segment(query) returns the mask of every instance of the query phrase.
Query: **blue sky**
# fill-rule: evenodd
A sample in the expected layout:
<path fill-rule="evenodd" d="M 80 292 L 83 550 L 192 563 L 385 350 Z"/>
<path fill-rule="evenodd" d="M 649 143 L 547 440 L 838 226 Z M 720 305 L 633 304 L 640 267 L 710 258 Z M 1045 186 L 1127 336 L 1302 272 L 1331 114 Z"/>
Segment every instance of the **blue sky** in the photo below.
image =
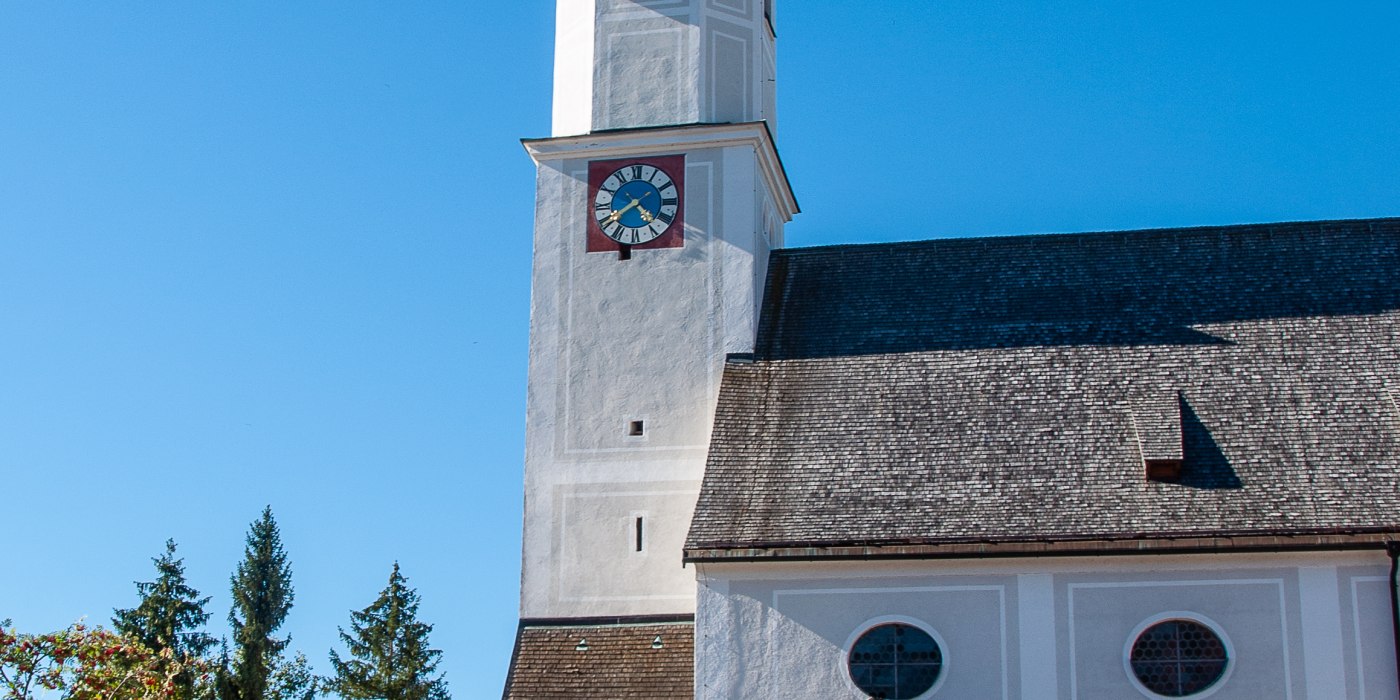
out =
<path fill-rule="evenodd" d="M 131 605 L 166 537 L 178 540 L 192 584 L 213 597 L 211 632 L 225 635 L 229 582 L 248 524 L 270 503 L 281 525 L 298 595 L 286 629 L 322 673 L 339 625 L 376 596 L 396 559 L 419 592 L 455 696 L 498 697 L 516 627 L 533 169 L 517 140 L 549 135 L 552 2 L 87 3 L 14 0 L 0 4 L 0 501 L 6 530 L 0 612 L 28 631 L 60 627 L 81 616 L 106 622 L 113 607 Z M 1400 215 L 1400 3 L 965 1 L 806 2 L 779 4 L 779 145 L 804 212 L 787 230 L 790 245 Z"/>

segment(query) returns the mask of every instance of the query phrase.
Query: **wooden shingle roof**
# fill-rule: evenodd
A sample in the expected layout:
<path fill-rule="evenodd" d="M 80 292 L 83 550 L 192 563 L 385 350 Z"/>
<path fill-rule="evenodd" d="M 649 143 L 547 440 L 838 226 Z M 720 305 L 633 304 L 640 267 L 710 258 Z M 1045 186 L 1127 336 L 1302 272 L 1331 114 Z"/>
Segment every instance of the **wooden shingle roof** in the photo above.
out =
<path fill-rule="evenodd" d="M 535 700 L 555 698 L 611 700 L 665 700 L 693 697 L 694 622 L 627 624 L 597 624 L 560 622 L 534 625 L 526 620 L 520 627 L 504 694 L 505 700 Z"/>
<path fill-rule="evenodd" d="M 1400 219 L 1382 219 L 1112 233 L 966 239 L 777 251 L 773 253 L 754 361 L 726 365 L 704 484 L 685 548 L 688 559 L 930 552 L 1050 551 L 1067 543 L 1153 543 L 1208 547 L 1245 543 L 1273 547 L 1375 543 L 1400 532 L 1400 411 L 1393 397 L 1400 386 Z M 1147 479 L 1143 464 L 1151 460 L 1182 465 L 1176 481 Z"/>

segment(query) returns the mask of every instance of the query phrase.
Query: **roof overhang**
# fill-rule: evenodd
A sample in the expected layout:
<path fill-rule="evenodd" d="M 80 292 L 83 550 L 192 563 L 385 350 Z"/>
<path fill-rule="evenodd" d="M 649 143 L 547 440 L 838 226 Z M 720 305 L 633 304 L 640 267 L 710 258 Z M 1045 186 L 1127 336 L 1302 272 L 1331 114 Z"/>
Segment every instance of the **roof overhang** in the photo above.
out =
<path fill-rule="evenodd" d="M 1387 528 L 1370 531 L 1291 533 L 1259 533 L 1211 536 L 1150 536 L 1045 540 L 969 541 L 928 543 L 812 544 L 791 543 L 760 546 L 705 547 L 687 548 L 684 552 L 684 563 L 705 563 L 759 561 L 783 561 L 941 559 L 1053 556 L 1090 556 L 1197 553 L 1379 549 L 1400 540 L 1400 528 Z"/>
<path fill-rule="evenodd" d="M 760 176 L 765 183 L 784 221 L 790 221 L 800 210 L 767 122 L 754 122 L 719 124 L 697 124 L 638 128 L 596 132 L 583 135 L 521 140 L 523 145 L 536 165 L 567 159 L 600 159 L 631 156 L 656 155 L 710 148 L 750 147 L 754 150 Z"/>

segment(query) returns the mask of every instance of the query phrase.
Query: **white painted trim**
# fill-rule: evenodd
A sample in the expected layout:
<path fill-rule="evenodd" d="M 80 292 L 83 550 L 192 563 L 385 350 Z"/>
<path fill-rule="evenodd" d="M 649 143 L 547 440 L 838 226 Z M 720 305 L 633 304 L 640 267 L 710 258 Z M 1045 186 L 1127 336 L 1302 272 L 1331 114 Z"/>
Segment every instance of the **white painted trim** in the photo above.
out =
<path fill-rule="evenodd" d="M 1365 681 L 1364 658 L 1364 648 L 1361 633 L 1362 620 L 1358 586 L 1358 582 L 1373 583 L 1379 582 L 1388 587 L 1389 581 L 1389 576 L 1352 576 L 1349 583 L 1351 594 L 1352 617 L 1356 676 L 1358 683 L 1358 690 L 1357 697 L 1361 700 L 1367 700 Z"/>
<path fill-rule="evenodd" d="M 1067 603 L 1070 682 L 1070 695 L 1072 700 L 1078 699 L 1074 595 L 1077 589 L 1164 587 L 1176 586 L 1262 585 L 1272 585 L 1278 589 L 1282 648 L 1285 683 L 1285 700 L 1291 700 L 1293 684 L 1289 652 L 1288 621 L 1288 611 L 1283 578 L 1260 578 L 1256 579 L 1181 580 L 1079 583 L 1067 585 Z"/>
<path fill-rule="evenodd" d="M 677 600 L 694 601 L 694 595 L 640 595 L 638 596 L 595 596 L 561 597 L 559 601 L 570 602 L 630 602 L 653 601 L 673 601 Z"/>
<path fill-rule="evenodd" d="M 1306 566 L 1298 569 L 1301 628 L 1306 695 L 1309 700 L 1334 699 L 1346 686 L 1345 667 L 1337 568 L 1328 566 Z"/>
<path fill-rule="evenodd" d="M 752 147 L 759 161 L 759 171 L 785 223 L 790 221 L 799 210 L 772 138 L 765 124 L 760 121 L 737 124 L 699 125 L 637 129 L 544 139 L 528 139 L 521 142 L 536 164 L 575 158 L 592 160 L 609 158 L 680 153 L 709 148 Z"/>
<path fill-rule="evenodd" d="M 742 22 L 753 25 L 754 4 L 753 0 L 743 0 L 743 4 L 739 7 L 735 7 L 716 0 L 706 0 L 705 10 L 724 16 L 728 20 Z"/>
<path fill-rule="evenodd" d="M 1017 579 L 1018 619 L 1017 633 L 1020 644 L 1020 680 L 1022 700 L 1056 700 L 1058 693 L 1054 577 L 1049 574 L 1019 574 Z"/>
<path fill-rule="evenodd" d="M 772 605 L 773 610 L 781 612 L 780 595 L 861 595 L 911 593 L 987 591 L 995 591 L 998 598 L 998 607 L 1003 700 L 1009 700 L 1009 677 L 1008 640 L 1006 598 L 1006 587 L 1002 585 L 955 585 L 949 586 L 877 587 L 853 588 L 789 589 L 773 590 Z M 945 651 L 945 658 L 947 648 L 941 638 L 936 638 Z M 928 697 L 938 689 L 939 683 L 929 693 L 922 697 Z M 849 650 L 849 645 L 842 657 L 843 665 Z M 843 670 L 844 675 L 849 679 L 849 672 Z"/>
<path fill-rule="evenodd" d="M 561 328 L 553 329 L 556 334 L 555 350 L 558 354 L 561 370 L 555 378 L 555 410 L 563 414 L 562 429 L 556 427 L 555 445 L 551 445 L 555 456 L 570 456 L 572 440 L 571 428 L 574 424 L 572 417 L 572 402 L 568 378 L 573 376 L 572 353 L 568 342 L 574 322 L 573 295 L 569 292 L 575 288 L 576 251 L 584 245 L 580 242 L 562 244 L 562 268 L 566 274 L 565 285 L 554 290 L 562 299 L 558 306 L 560 312 L 556 322 L 561 323 Z M 582 206 L 567 206 L 568 202 L 585 200 L 587 196 L 588 169 L 572 170 L 564 181 L 559 201 L 566 203 L 561 214 L 564 232 L 581 231 L 586 224 L 583 220 Z M 576 201 L 573 190 L 581 188 Z"/>
<path fill-rule="evenodd" d="M 568 521 L 568 504 L 571 499 L 578 499 L 586 497 L 622 497 L 689 496 L 695 493 L 689 490 L 643 491 L 620 490 L 616 491 L 581 493 L 564 493 L 560 499 L 560 508 L 556 524 L 556 543 L 566 542 L 565 525 Z M 568 588 L 564 585 L 565 571 L 564 566 L 554 566 L 554 582 L 557 602 L 562 603 L 591 602 L 621 602 L 671 600 L 695 600 L 695 594 L 675 595 L 592 596 L 565 596 L 562 592 Z"/>
<path fill-rule="evenodd" d="M 1153 615 L 1143 621 L 1129 634 L 1122 653 L 1124 671 L 1132 685 L 1146 697 L 1155 700 L 1174 700 L 1175 696 L 1166 696 L 1158 694 L 1145 687 L 1136 676 L 1131 666 L 1131 650 L 1138 638 L 1150 627 L 1159 623 L 1171 620 L 1183 620 L 1198 623 L 1208 628 L 1220 638 L 1226 649 L 1226 666 L 1220 677 L 1205 690 L 1185 697 L 1202 700 L 1216 693 L 1227 684 L 1235 666 L 1236 652 L 1234 645 L 1222 626 L 1203 614 L 1192 611 L 1168 611 Z"/>
<path fill-rule="evenodd" d="M 721 257 L 728 248 L 718 244 L 723 239 L 715 233 L 722 230 L 722 224 L 716 221 L 716 203 L 725 194 L 717 189 L 720 185 L 715 174 L 715 163 L 710 161 L 695 162 L 687 157 L 685 169 L 685 183 L 695 182 L 698 178 L 692 177 L 692 170 L 703 170 L 708 196 L 705 201 L 707 229 L 702 230 L 696 227 L 688 215 L 685 219 L 685 240 L 703 240 L 710 272 L 706 278 L 706 291 L 709 309 L 714 311 L 709 320 L 709 353 L 716 361 L 709 364 L 706 370 L 707 397 L 711 401 L 717 401 L 723 363 L 722 348 L 726 331 L 724 312 L 725 307 L 720 296 L 725 285 L 723 261 Z M 708 437 L 712 429 L 712 425 L 705 430 L 707 441 L 698 448 L 708 451 Z M 688 191 L 684 204 L 689 208 L 694 202 Z M 713 423 L 713 406 L 709 414 Z"/>
<path fill-rule="evenodd" d="M 706 69 L 713 77 L 718 78 L 715 62 L 719 54 L 718 41 L 721 37 L 735 41 L 743 45 L 742 56 L 748 59 L 753 49 L 752 37 L 739 36 L 726 33 L 712 27 L 709 31 L 709 42 Z M 717 121 L 718 85 L 719 79 L 709 79 L 708 84 L 708 101 L 707 118 L 711 121 Z M 740 115 L 754 116 L 758 112 L 753 107 L 751 90 L 745 89 L 743 93 Z M 742 85 L 752 85 L 758 82 L 752 74 L 754 69 L 751 60 L 740 61 L 749 75 L 741 76 L 740 81 Z"/>
<path fill-rule="evenodd" d="M 666 28 L 630 31 L 605 31 L 606 47 L 603 56 L 611 55 L 615 41 L 625 37 L 631 37 L 661 35 L 671 35 L 675 42 L 673 53 L 678 59 L 685 56 L 685 29 L 667 26 Z M 672 84 L 677 112 L 683 114 L 689 111 L 685 101 L 685 81 L 675 80 Z M 601 76 L 601 94 L 598 99 L 605 102 L 610 99 L 613 77 L 612 64 L 608 64 Z M 601 129 L 622 128 L 634 128 L 640 126 L 651 126 L 647 124 L 631 124 L 615 125 L 611 123 L 611 117 L 605 112 L 595 115 L 594 123 L 600 117 L 608 119 L 608 123 L 599 125 Z M 610 18 L 604 25 L 630 25 L 630 20 Z M 641 115 L 633 114 L 632 118 L 640 118 Z M 595 108 L 599 105 L 595 99 Z"/>
<path fill-rule="evenodd" d="M 751 84 L 755 118 L 766 121 L 776 137 L 777 122 L 776 117 L 776 108 L 777 98 L 775 85 L 771 104 L 765 105 L 765 93 L 769 89 L 768 76 L 775 84 L 777 74 L 775 39 L 762 16 L 762 0 L 758 0 L 759 3 L 756 32 L 758 47 L 753 56 L 753 73 L 754 79 Z M 765 112 L 765 106 L 771 107 L 774 113 Z"/>
<path fill-rule="evenodd" d="M 840 659 L 839 675 L 844 678 L 849 689 L 860 695 L 865 695 L 865 691 L 856 684 L 850 673 L 850 655 L 854 645 L 859 638 L 876 627 L 891 624 L 903 624 L 918 628 L 931 636 L 940 650 L 941 662 L 938 676 L 930 689 L 910 700 L 924 700 L 934 697 L 945 683 L 951 666 L 949 646 L 933 626 L 920 619 L 905 615 L 886 615 L 869 619 L 858 625 L 843 644 Z"/>
<path fill-rule="evenodd" d="M 565 449 L 559 453 L 566 457 L 572 457 L 614 454 L 664 453 L 676 453 L 674 459 L 684 459 L 687 454 L 705 450 L 707 445 L 691 445 L 685 446 L 635 447 L 572 449 Z M 636 439 L 629 436 L 624 436 L 625 439 Z"/>

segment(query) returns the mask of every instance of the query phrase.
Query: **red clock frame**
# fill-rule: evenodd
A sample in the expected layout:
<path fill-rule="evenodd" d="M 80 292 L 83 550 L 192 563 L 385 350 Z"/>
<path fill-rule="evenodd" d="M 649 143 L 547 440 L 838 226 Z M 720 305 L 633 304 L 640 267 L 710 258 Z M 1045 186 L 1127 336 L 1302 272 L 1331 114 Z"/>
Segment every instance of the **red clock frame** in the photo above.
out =
<path fill-rule="evenodd" d="M 677 214 L 674 220 L 664 234 L 649 242 L 625 247 L 635 250 L 684 247 L 684 224 L 686 200 L 685 175 L 685 155 L 677 155 L 642 157 L 596 161 L 589 162 L 587 197 L 584 207 L 587 224 L 586 243 L 586 252 L 619 252 L 624 245 L 607 236 L 601 229 L 593 213 L 593 206 L 598 191 L 607 177 L 620 168 L 629 165 L 649 165 L 663 171 L 672 178 L 678 192 Z"/>

